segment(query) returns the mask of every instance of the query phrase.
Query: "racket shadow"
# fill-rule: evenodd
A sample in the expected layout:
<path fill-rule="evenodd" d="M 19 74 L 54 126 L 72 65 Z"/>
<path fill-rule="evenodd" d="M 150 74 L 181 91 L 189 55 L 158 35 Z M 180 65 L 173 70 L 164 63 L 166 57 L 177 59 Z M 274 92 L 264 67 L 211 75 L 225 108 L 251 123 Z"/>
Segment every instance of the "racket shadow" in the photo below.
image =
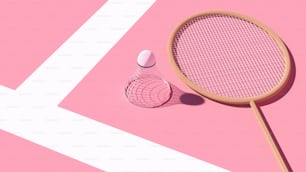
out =
<path fill-rule="evenodd" d="M 285 84 L 283 88 L 279 90 L 276 94 L 271 97 L 270 98 L 260 102 L 256 102 L 256 103 L 258 106 L 257 107 L 266 126 L 277 148 L 280 153 L 289 172 L 293 172 L 293 170 L 289 163 L 288 159 L 286 158 L 285 154 L 281 148 L 281 147 L 278 141 L 265 116 L 265 114 L 260 107 L 271 104 L 281 99 L 282 98 L 289 92 L 293 85 L 296 77 L 296 67 L 295 63 L 294 58 L 291 51 L 290 50 L 286 44 L 286 47 L 289 53 L 291 62 L 291 66 L 289 75 L 287 83 Z M 248 108 L 251 106 L 247 105 L 235 105 L 218 102 L 220 103 L 231 106 L 236 107 Z"/>
<path fill-rule="evenodd" d="M 296 77 L 296 67 L 293 55 L 292 54 L 292 53 L 286 44 L 285 45 L 289 53 L 289 55 L 291 63 L 290 73 L 288 79 L 287 83 L 284 86 L 279 92 L 272 97 L 264 101 L 256 103 L 260 106 L 262 106 L 270 104 L 275 102 L 279 100 L 283 97 L 289 92 L 293 85 Z"/>
<path fill-rule="evenodd" d="M 159 107 L 165 107 L 174 105 L 179 104 L 191 105 L 192 106 L 201 105 L 205 103 L 205 101 L 202 96 L 196 95 L 198 94 L 188 93 L 183 91 L 173 84 L 169 83 L 171 87 L 172 91 L 170 99 L 164 104 Z M 266 100 L 261 102 L 256 103 L 260 106 L 258 107 L 263 106 L 273 103 L 277 101 L 283 97 L 289 92 L 293 85 L 296 77 L 296 67 L 295 63 L 294 58 L 288 46 L 286 46 L 288 50 L 290 56 L 291 64 L 290 75 L 288 79 L 288 81 L 280 91 L 272 97 Z M 227 105 L 238 107 L 244 107 L 249 108 L 249 105 L 236 105 L 228 104 L 220 102 L 221 103 Z"/>
<path fill-rule="evenodd" d="M 296 77 L 296 67 L 293 55 L 292 54 L 292 53 L 286 44 L 285 45 L 289 53 L 289 56 L 291 61 L 291 65 L 289 77 L 287 82 L 281 90 L 271 98 L 261 102 L 257 103 L 258 105 L 258 109 L 262 115 L 262 118 L 268 129 L 274 142 L 282 157 L 289 172 L 293 172 L 293 170 L 289 163 L 288 159 L 286 158 L 285 154 L 282 149 L 278 141 L 266 118 L 265 117 L 264 113 L 261 109 L 260 107 L 273 103 L 277 101 L 283 97 L 289 92 L 293 85 Z"/>
<path fill-rule="evenodd" d="M 256 101 L 256 103 L 259 107 L 271 104 L 276 102 L 282 98 L 289 92 L 293 85 L 296 77 L 296 67 L 295 63 L 294 58 L 290 50 L 286 45 L 287 50 L 288 50 L 291 63 L 291 66 L 289 75 L 288 80 L 284 86 L 275 94 L 267 99 L 266 99 L 262 101 Z M 217 101 L 219 103 L 230 106 L 235 107 L 249 108 L 250 107 L 249 104 L 235 104 L 235 105 L 228 103 Z M 217 100 L 212 100 L 215 101 Z"/>
<path fill-rule="evenodd" d="M 168 84 L 171 86 L 172 91 L 170 99 L 163 105 L 159 107 L 166 107 L 175 105 L 180 104 L 188 105 L 192 106 L 196 106 L 201 105 L 205 103 L 205 101 L 203 97 L 196 94 L 184 92 L 184 91 L 178 88 L 178 87 L 171 83 Z"/>
<path fill-rule="evenodd" d="M 267 120 L 263 114 L 264 114 L 260 107 L 258 107 L 258 109 L 262 117 L 263 121 L 265 124 L 267 128 L 268 129 L 272 139 L 273 139 L 274 142 L 284 162 L 286 167 L 287 167 L 288 171 L 289 172 L 293 172 L 293 170 L 289 163 L 288 159 L 287 159 L 285 154 L 282 149 L 276 137 Z"/>

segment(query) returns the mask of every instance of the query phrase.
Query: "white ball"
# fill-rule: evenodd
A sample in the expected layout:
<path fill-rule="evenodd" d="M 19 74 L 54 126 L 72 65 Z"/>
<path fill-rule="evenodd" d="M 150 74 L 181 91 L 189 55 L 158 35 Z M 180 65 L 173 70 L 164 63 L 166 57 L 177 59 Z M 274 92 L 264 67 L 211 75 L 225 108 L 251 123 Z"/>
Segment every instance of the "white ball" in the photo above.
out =
<path fill-rule="evenodd" d="M 156 62 L 155 60 L 154 53 L 153 55 L 152 51 L 148 50 L 144 50 L 140 52 L 138 56 L 137 61 L 138 65 L 143 66 L 141 67 L 146 67 L 146 68 L 154 66 Z"/>

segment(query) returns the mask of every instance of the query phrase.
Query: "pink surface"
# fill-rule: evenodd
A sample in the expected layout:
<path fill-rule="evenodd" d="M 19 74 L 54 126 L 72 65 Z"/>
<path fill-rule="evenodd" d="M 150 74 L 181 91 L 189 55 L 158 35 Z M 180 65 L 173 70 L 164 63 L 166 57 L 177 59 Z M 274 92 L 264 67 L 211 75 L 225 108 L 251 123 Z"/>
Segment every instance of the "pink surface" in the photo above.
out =
<path fill-rule="evenodd" d="M 8 87 L 15 88 L 26 78 L 46 59 L 78 28 L 106 1 L 102 0 L 87 0 L 86 2 L 82 0 L 46 0 L 42 1 L 32 0 L 24 0 L 20 1 L 12 0 L 0 0 L 0 19 L 1 23 L 0 32 L 0 41 L 1 45 L 0 52 L 0 83 Z"/>
<path fill-rule="evenodd" d="M 132 29 L 106 56 L 89 74 L 62 103 L 61 106 L 89 117 L 177 150 L 234 171 L 274 171 L 280 171 L 280 168 L 251 109 L 226 106 L 206 99 L 204 104 L 197 106 L 191 106 L 180 104 L 154 109 L 140 108 L 128 103 L 123 94 L 124 83 L 135 70 L 137 54 L 143 49 L 152 49 L 156 56 L 159 68 L 163 76 L 185 92 L 192 92 L 177 77 L 174 73 L 167 57 L 167 44 L 171 32 L 182 19 L 192 14 L 213 9 L 225 9 L 240 12 L 256 18 L 272 28 L 286 43 L 292 52 L 296 65 L 296 77 L 293 86 L 287 95 L 275 103 L 261 107 L 294 171 L 306 171 L 305 163 L 306 159 L 306 128 L 304 124 L 306 111 L 302 102 L 305 85 L 303 74 L 305 69 L 305 57 L 306 53 L 304 47 L 306 26 L 303 22 L 303 8 L 305 4 L 301 1 L 237 1 L 218 0 L 214 1 L 158 1 Z M 118 61 L 123 62 L 118 65 Z"/>
<path fill-rule="evenodd" d="M 166 79 L 185 92 L 193 92 L 177 78 L 170 65 L 167 55 L 167 44 L 170 33 L 182 19 L 192 14 L 208 10 L 221 9 L 236 11 L 249 15 L 261 21 L 278 33 L 291 50 L 296 64 L 296 76 L 294 84 L 286 96 L 272 104 L 261 107 L 273 130 L 293 170 L 299 172 L 306 171 L 306 139 L 305 115 L 306 111 L 303 99 L 305 94 L 306 82 L 304 75 L 306 69 L 304 56 L 306 56 L 305 42 L 306 38 L 305 30 L 304 13 L 305 2 L 301 0 L 289 0 L 281 1 L 273 0 L 241 1 L 218 0 L 212 1 L 169 1 L 157 1 L 154 5 L 143 17 L 88 75 L 62 103 L 61 106 L 89 117 L 158 143 L 237 172 L 252 171 L 281 171 L 251 109 L 226 106 L 206 99 L 203 104 L 196 106 L 185 105 L 174 101 L 172 106 L 154 109 L 140 108 L 128 103 L 123 94 L 124 83 L 134 71 L 136 64 L 136 57 L 140 50 L 145 49 L 153 50 L 157 58 L 159 69 Z M 0 31 L 1 42 L 0 59 L 0 82 L 4 85 L 15 88 L 64 41 L 104 2 L 97 1 L 70 1 L 32 1 L 0 1 L 0 10 L 1 26 Z M 19 148 L 26 153 L 27 149 L 40 149 L 44 157 L 49 157 L 52 162 L 60 164 L 61 156 L 31 143 L 22 141 L 9 134 L 1 132 L 0 137 L 1 143 L 16 145 L 8 148 L 13 151 L 15 147 Z M 8 158 L 11 151 L 1 151 L 0 157 L 5 163 L 14 164 L 21 164 L 28 161 L 30 171 L 43 171 L 34 161 L 22 159 Z M 74 160 L 67 159 L 67 163 L 63 163 L 61 167 L 65 166 L 73 171 L 74 166 Z M 21 171 L 16 167 L 12 167 L 8 171 Z M 89 168 L 81 171 L 97 171 Z M 14 157 L 20 156 L 14 153 Z M 43 19 L 49 17 L 48 21 Z"/>
<path fill-rule="evenodd" d="M 0 19 L 1 23 L 0 32 L 0 84 L 14 89 L 22 82 L 46 59 L 94 13 L 106 1 L 96 0 L 83 1 L 81 0 L 63 0 L 42 1 L 24 0 L 20 1 L 6 0 L 0 0 Z M 1 130 L 0 133 L 0 171 L 3 172 L 32 172 L 71 171 L 78 172 L 76 171 L 96 172 L 101 170 L 88 166 L 83 163 L 62 155 L 55 152 L 19 138 Z"/>
<path fill-rule="evenodd" d="M 0 130 L 0 139 L 1 137 L 0 146 L 0 171 L 3 172 L 58 172 L 63 171 L 70 172 L 74 171 L 93 172 L 101 172 L 101 170 L 97 169 L 65 156 L 48 149 L 42 147 L 20 138 L 16 136 L 10 134 Z"/>

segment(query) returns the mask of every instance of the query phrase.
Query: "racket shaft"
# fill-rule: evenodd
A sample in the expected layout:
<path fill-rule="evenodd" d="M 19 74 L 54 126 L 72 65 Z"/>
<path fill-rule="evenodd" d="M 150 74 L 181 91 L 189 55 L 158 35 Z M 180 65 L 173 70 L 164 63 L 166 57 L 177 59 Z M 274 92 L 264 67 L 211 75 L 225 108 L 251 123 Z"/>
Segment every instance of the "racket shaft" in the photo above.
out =
<path fill-rule="evenodd" d="M 289 168 L 285 160 L 285 158 L 286 157 L 282 156 L 280 148 L 277 144 L 277 142 L 271 131 L 271 130 L 268 125 L 263 115 L 259 109 L 258 108 L 254 101 L 251 101 L 250 104 L 251 108 L 252 108 L 256 115 L 256 117 L 259 123 L 265 134 L 265 135 L 273 150 L 274 154 L 276 157 L 281 167 L 283 172 L 289 172 Z"/>

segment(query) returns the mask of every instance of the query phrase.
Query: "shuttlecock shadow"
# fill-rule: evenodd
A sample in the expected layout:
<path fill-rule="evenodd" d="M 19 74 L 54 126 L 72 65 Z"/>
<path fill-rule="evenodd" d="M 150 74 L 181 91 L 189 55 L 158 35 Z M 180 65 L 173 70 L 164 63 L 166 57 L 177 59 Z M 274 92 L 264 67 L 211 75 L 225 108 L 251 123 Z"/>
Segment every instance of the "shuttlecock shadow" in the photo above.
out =
<path fill-rule="evenodd" d="M 142 75 L 132 79 L 126 84 L 124 88 L 126 97 L 129 101 L 131 103 L 137 106 L 145 108 L 153 108 L 164 107 L 173 105 L 178 104 L 182 104 L 195 106 L 196 105 L 200 105 L 204 103 L 204 99 L 200 96 L 192 93 L 187 93 L 183 91 L 173 84 L 172 84 L 160 77 L 156 75 L 146 75 Z"/>
<path fill-rule="evenodd" d="M 174 105 L 181 104 L 193 106 L 201 105 L 205 103 L 205 101 L 202 96 L 200 96 L 196 94 L 184 92 L 184 91 L 178 88 L 178 87 L 171 83 L 169 83 L 170 87 L 171 87 L 172 93 L 170 99 L 163 105 L 160 107 L 165 107 Z"/>

